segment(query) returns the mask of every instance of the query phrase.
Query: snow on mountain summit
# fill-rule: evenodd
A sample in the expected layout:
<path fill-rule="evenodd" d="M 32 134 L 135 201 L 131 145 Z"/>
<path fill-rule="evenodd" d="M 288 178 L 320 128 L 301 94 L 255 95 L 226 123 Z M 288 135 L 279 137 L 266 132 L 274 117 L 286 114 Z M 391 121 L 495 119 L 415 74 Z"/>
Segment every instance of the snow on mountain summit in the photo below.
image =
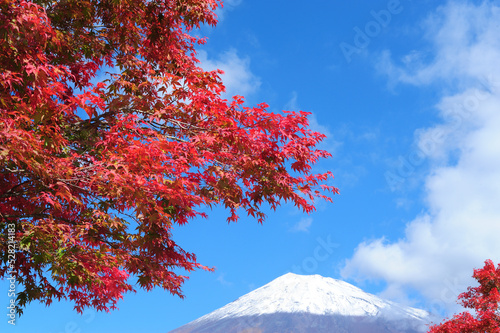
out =
<path fill-rule="evenodd" d="M 288 273 L 243 296 L 221 308 L 200 318 L 194 322 L 208 320 L 213 321 L 235 317 L 252 316 L 279 313 L 307 313 L 317 315 L 330 315 L 376 317 L 390 314 L 391 317 L 411 317 L 424 320 L 429 314 L 425 311 L 397 304 L 367 293 L 356 287 L 346 282 L 317 275 L 300 275 Z"/>

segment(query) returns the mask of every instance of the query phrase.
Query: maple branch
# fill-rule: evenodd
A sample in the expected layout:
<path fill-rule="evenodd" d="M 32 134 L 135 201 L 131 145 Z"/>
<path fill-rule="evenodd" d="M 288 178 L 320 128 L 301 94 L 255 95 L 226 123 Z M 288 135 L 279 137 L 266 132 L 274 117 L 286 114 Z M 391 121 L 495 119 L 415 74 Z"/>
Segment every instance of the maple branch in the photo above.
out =
<path fill-rule="evenodd" d="M 55 217 L 50 214 L 38 213 L 34 214 L 18 215 L 2 214 L 0 213 L 3 219 L 21 219 L 30 218 L 41 219 L 52 218 L 56 220 L 59 220 L 75 225 L 77 224 L 73 221 L 60 217 Z"/>
<path fill-rule="evenodd" d="M 4 194 L 0 195 L 0 198 L 8 198 L 15 197 L 28 193 L 28 191 L 27 190 L 23 192 L 14 192 L 13 190 L 26 184 L 31 182 L 31 180 L 27 180 L 23 182 L 14 186 L 5 192 Z M 9 194 L 10 193 L 12 194 Z"/>
<path fill-rule="evenodd" d="M 104 236 L 101 235 L 88 235 L 86 236 L 96 241 L 104 243 L 108 245 L 112 248 L 116 250 L 119 250 L 121 244 L 117 243 L 110 242 L 110 241 L 102 237 Z"/>
<path fill-rule="evenodd" d="M 57 179 L 57 181 L 59 181 L 69 186 L 73 187 L 77 189 L 88 194 L 90 194 L 90 191 L 87 189 L 74 184 L 71 182 L 80 182 L 84 179 L 82 178 L 76 178 L 72 179 Z M 89 178 L 88 180 L 90 180 Z"/>
<path fill-rule="evenodd" d="M 9 172 L 1 172 L 2 174 L 13 173 L 24 173 L 28 171 L 25 169 L 18 169 L 20 168 L 12 169 L 8 168 L 10 167 L 5 167 L 5 169 Z"/>

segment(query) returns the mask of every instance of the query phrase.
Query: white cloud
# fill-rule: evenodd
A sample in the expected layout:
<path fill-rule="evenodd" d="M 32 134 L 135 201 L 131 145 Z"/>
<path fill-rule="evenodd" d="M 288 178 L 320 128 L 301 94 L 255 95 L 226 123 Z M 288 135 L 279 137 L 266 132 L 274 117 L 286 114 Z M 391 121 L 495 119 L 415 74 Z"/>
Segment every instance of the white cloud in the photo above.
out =
<path fill-rule="evenodd" d="M 463 88 L 478 80 L 484 80 L 492 76 L 498 77 L 500 70 L 499 66 L 493 66 L 498 60 L 498 50 L 500 46 L 500 41 L 498 37 L 498 24 L 499 8 L 493 5 L 488 1 L 484 1 L 482 5 L 475 6 L 462 1 L 451 1 L 445 6 L 439 7 L 434 14 L 430 15 L 425 24 L 427 28 L 426 37 L 432 45 L 435 52 L 433 61 L 426 62 L 430 55 L 419 50 L 414 50 L 399 60 L 405 67 L 399 67 L 393 62 L 389 51 L 383 52 L 379 64 L 379 69 L 389 75 L 391 79 L 400 82 L 414 84 L 428 84 L 433 82 L 437 79 L 461 84 Z"/>
<path fill-rule="evenodd" d="M 292 92 L 292 96 L 290 99 L 285 105 L 285 109 L 289 111 L 299 111 L 300 109 L 300 107 L 298 103 L 298 95 L 296 91 L 294 91 Z"/>
<path fill-rule="evenodd" d="M 261 84 L 260 79 L 251 72 L 250 65 L 250 59 L 247 57 L 240 58 L 234 48 L 214 58 L 209 58 L 207 52 L 203 51 L 204 50 L 198 52 L 198 58 L 201 62 L 200 66 L 207 71 L 219 69 L 225 72 L 221 77 L 226 89 L 226 96 L 230 98 L 235 95 L 246 96 L 258 90 Z"/>
<path fill-rule="evenodd" d="M 227 7 L 227 5 L 235 7 L 235 6 L 239 6 L 243 1 L 244 0 L 225 0 L 224 3 Z"/>
<path fill-rule="evenodd" d="M 222 9 L 220 6 L 216 11 L 216 14 L 219 22 L 223 21 L 227 12 L 232 10 L 243 3 L 243 0 L 225 0 L 223 1 L 223 5 Z"/>
<path fill-rule="evenodd" d="M 226 280 L 225 278 L 226 274 L 225 273 L 221 273 L 216 279 L 221 285 L 226 286 L 232 286 L 233 284 L 233 283 Z"/>
<path fill-rule="evenodd" d="M 308 232 L 311 225 L 312 225 L 313 219 L 309 217 L 305 217 L 307 218 L 302 218 L 298 223 L 293 226 L 291 230 L 295 232 Z"/>
<path fill-rule="evenodd" d="M 352 258 L 348 260 L 342 272 L 343 276 L 361 280 L 384 280 L 387 284 L 385 295 L 399 296 L 404 290 L 416 290 L 426 297 L 428 306 L 435 311 L 446 309 L 455 311 L 456 296 L 472 283 L 471 275 L 474 268 L 480 268 L 486 258 L 500 263 L 500 115 L 500 35 L 497 30 L 500 19 L 500 8 L 487 1 L 477 6 L 463 2 L 451 2 L 440 8 L 425 22 L 426 34 L 434 46 L 433 60 L 428 61 L 416 51 L 405 57 L 399 65 L 395 64 L 388 52 L 384 53 L 380 66 L 393 82 L 417 85 L 440 83 L 454 93 L 443 97 L 437 107 L 443 123 L 430 128 L 422 129 L 417 132 L 417 145 L 433 163 L 425 182 L 426 210 L 407 225 L 404 238 L 397 241 L 378 239 L 364 242 L 358 246 Z"/>

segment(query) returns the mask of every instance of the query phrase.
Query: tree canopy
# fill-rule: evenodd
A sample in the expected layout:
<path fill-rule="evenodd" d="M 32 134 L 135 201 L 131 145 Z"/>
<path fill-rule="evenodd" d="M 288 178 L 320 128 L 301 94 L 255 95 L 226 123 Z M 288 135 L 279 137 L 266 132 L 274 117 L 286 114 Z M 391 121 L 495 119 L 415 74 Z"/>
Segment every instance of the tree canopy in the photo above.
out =
<path fill-rule="evenodd" d="M 0 0 L 0 242 L 2 250 L 0 278 L 13 273 L 18 283 L 17 303 L 19 313 L 32 300 L 49 305 L 53 300 L 70 299 L 79 313 L 88 307 L 106 311 L 113 309 L 126 292 L 134 290 L 132 276 L 140 289 L 160 287 L 182 297 L 181 286 L 186 277 L 177 270 L 211 269 L 197 262 L 195 254 L 184 251 L 172 238 L 173 228 L 205 215 L 201 208 L 222 205 L 228 209 L 228 222 L 236 221 L 241 212 L 255 217 L 261 224 L 264 220 L 263 204 L 275 209 L 284 202 L 290 202 L 307 213 L 313 210 L 315 197 L 327 199 L 338 190 L 327 183 L 332 173 L 315 173 L 311 165 L 331 154 L 316 147 L 325 136 L 308 128 L 307 112 L 268 113 L 266 103 L 247 108 L 241 95 L 225 100 L 221 71 L 202 71 L 196 56 L 196 46 L 205 42 L 193 32 L 202 25 L 214 26 L 217 22 L 214 10 L 221 5 L 220 0 L 38 0 L 34 1 Z M 8 244 L 16 243 L 15 262 L 9 257 Z"/>

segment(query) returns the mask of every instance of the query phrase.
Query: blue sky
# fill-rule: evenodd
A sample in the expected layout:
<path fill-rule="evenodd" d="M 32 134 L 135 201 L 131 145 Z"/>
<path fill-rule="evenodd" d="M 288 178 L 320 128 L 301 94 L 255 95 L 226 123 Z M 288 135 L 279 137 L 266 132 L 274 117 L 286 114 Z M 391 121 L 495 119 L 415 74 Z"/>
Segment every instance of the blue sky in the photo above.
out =
<path fill-rule="evenodd" d="M 203 68 L 222 68 L 229 95 L 244 95 L 249 105 L 266 102 L 270 111 L 301 110 L 312 112 L 311 127 L 329 135 L 321 147 L 330 151 L 333 157 L 316 165 L 317 172 L 332 171 L 341 194 L 333 198 L 334 203 L 318 202 L 316 212 L 306 215 L 287 205 L 270 214 L 263 225 L 243 216 L 238 223 L 228 225 L 224 209 L 209 211 L 209 220 L 197 220 L 174 231 L 174 239 L 187 251 L 197 253 L 200 263 L 217 268 L 214 273 L 200 271 L 191 274 L 183 289 L 186 298 L 182 300 L 161 290 L 126 295 L 118 310 L 108 314 L 89 310 L 82 316 L 73 312 L 71 303 L 61 302 L 48 308 L 35 304 L 29 306 L 14 328 L 9 326 L 5 316 L 0 325 L 2 332 L 167 332 L 216 309 L 288 272 L 314 274 L 343 279 L 373 293 L 440 313 L 457 311 L 455 299 L 471 282 L 472 270 L 481 266 L 486 258 L 500 262 L 500 114 L 500 8 L 497 1 L 424 1 L 398 0 L 337 2 L 331 1 L 231 0 L 219 11 L 220 21 L 216 29 L 204 28 L 198 34 L 208 36 L 208 43 L 198 52 Z M 1 281 L 0 290 L 7 304 L 7 284 Z"/>

